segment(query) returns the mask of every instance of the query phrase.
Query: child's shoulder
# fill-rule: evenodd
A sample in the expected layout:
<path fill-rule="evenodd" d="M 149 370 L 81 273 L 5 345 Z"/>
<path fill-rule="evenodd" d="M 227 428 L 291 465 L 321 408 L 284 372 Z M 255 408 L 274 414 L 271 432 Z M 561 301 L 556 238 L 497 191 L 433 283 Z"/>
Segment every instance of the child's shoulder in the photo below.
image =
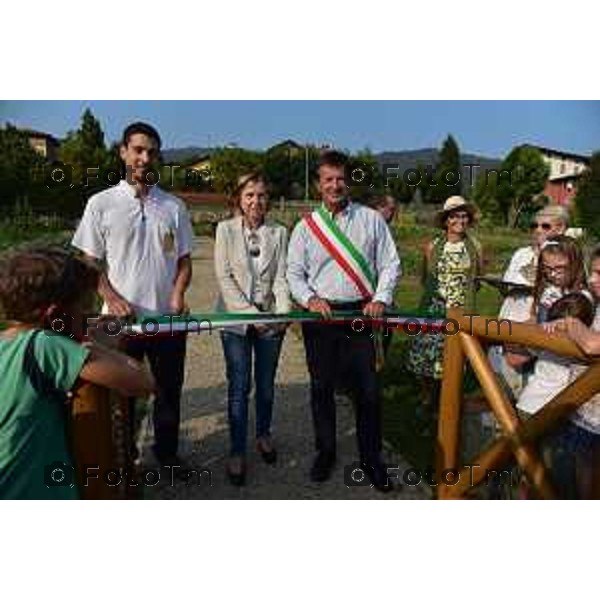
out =
<path fill-rule="evenodd" d="M 54 352 L 59 351 L 69 353 L 75 353 L 79 354 L 84 349 L 83 345 L 67 335 L 60 334 L 54 331 L 45 329 L 36 329 L 32 335 L 35 341 L 35 348 L 36 352 Z"/>
<path fill-rule="evenodd" d="M 69 337 L 45 330 L 38 330 L 25 358 L 24 366 L 29 370 L 36 373 L 45 382 L 44 389 L 52 389 L 67 392 L 74 386 L 91 352 L 88 348 Z"/>
<path fill-rule="evenodd" d="M 25 329 L 17 331 L 12 331 L 8 329 L 0 331 L 0 351 L 6 352 L 9 351 L 14 351 L 20 347 L 29 343 L 32 338 L 34 338 L 39 330 L 37 329 Z"/>
<path fill-rule="evenodd" d="M 14 332 L 0 333 L 0 350 L 15 352 L 24 351 L 30 352 L 37 356 L 41 354 L 54 353 L 58 351 L 70 353 L 81 353 L 83 346 L 74 340 L 67 336 L 59 334 L 51 330 L 40 328 L 32 328 Z"/>

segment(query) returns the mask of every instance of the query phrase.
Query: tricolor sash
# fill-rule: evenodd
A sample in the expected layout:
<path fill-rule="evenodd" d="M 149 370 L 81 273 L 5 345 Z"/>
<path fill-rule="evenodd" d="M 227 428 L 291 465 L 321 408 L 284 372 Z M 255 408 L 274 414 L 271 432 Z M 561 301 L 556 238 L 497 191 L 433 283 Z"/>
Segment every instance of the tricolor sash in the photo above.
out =
<path fill-rule="evenodd" d="M 345 274 L 354 284 L 364 299 L 370 299 L 374 294 L 376 287 L 376 280 L 366 259 L 346 235 L 341 230 L 322 205 L 310 214 L 304 217 L 307 226 L 317 240 L 334 260 Z"/>

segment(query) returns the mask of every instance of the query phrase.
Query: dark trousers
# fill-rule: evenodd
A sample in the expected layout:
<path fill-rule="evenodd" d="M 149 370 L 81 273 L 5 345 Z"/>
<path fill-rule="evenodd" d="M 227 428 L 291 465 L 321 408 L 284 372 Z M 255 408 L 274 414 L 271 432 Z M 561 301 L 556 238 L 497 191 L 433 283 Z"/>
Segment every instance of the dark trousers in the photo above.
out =
<path fill-rule="evenodd" d="M 162 337 L 147 337 L 133 338 L 127 341 L 125 350 L 127 354 L 140 361 L 147 357 L 150 365 L 151 371 L 155 379 L 157 388 L 153 406 L 153 419 L 155 443 L 153 449 L 155 456 L 161 461 L 175 457 L 178 447 L 180 416 L 180 405 L 181 391 L 183 386 L 186 348 L 186 334 L 176 334 Z M 134 415 L 135 399 L 131 398 L 130 402 L 131 420 L 130 418 L 132 441 L 134 436 L 135 419 Z"/>
<path fill-rule="evenodd" d="M 336 452 L 336 410 L 334 392 L 340 373 L 348 376 L 351 390 L 355 399 L 355 415 L 359 449 L 361 460 L 369 464 L 375 464 L 380 460 L 381 444 L 381 410 L 375 366 L 375 350 L 370 327 L 366 327 L 359 334 L 348 325 L 306 323 L 302 327 L 307 361 L 311 382 L 310 390 L 312 415 L 315 433 L 317 451 L 332 454 Z"/>

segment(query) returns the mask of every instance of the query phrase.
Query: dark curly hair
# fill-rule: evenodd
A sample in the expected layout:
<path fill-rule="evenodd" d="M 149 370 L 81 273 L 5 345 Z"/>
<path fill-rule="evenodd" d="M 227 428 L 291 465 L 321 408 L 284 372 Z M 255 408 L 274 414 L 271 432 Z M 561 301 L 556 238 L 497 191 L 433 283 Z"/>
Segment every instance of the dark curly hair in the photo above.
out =
<path fill-rule="evenodd" d="M 2 319 L 34 324 L 41 323 L 45 310 L 52 305 L 56 305 L 60 310 L 68 310 L 78 305 L 82 299 L 88 298 L 97 288 L 100 271 L 95 265 L 64 248 L 53 246 L 23 249 L 8 252 L 0 256 L 0 314 Z"/>

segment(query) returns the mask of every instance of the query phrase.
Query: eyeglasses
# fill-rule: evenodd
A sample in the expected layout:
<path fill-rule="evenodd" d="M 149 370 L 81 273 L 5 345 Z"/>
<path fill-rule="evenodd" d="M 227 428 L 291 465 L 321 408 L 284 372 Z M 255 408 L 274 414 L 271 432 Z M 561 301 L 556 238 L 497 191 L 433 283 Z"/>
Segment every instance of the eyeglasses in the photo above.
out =
<path fill-rule="evenodd" d="M 552 227 L 552 223 L 542 222 L 544 223 L 533 222 L 530 226 L 531 230 L 535 230 L 539 228 L 540 228 L 545 231 L 549 231 Z"/>
<path fill-rule="evenodd" d="M 542 267 L 543 271 L 547 274 L 553 275 L 556 274 L 561 274 L 566 272 L 567 266 L 568 265 L 559 265 L 553 266 L 544 264 Z"/>
<path fill-rule="evenodd" d="M 251 232 L 248 237 L 248 251 L 251 257 L 255 258 L 259 257 L 261 252 L 259 242 L 259 237 L 255 232 Z"/>

